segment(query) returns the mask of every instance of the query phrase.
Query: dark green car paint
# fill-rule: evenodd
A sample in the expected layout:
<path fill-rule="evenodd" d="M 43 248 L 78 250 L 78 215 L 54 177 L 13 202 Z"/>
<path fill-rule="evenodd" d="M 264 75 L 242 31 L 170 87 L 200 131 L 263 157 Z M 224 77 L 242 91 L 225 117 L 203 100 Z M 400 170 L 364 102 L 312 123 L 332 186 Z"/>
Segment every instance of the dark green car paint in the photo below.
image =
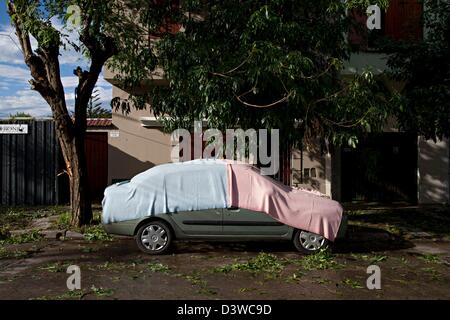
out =
<path fill-rule="evenodd" d="M 147 221 L 156 220 L 161 220 L 167 223 L 171 227 L 176 239 L 231 240 L 292 240 L 295 229 L 281 223 L 264 213 L 237 208 L 231 208 L 227 209 L 214 209 L 197 211 L 183 212 L 165 214 L 133 220 L 103 225 L 107 232 L 113 234 L 129 236 L 135 236 L 140 226 Z M 347 222 L 346 216 L 344 214 L 338 234 L 338 238 L 342 238 L 345 234 Z"/>

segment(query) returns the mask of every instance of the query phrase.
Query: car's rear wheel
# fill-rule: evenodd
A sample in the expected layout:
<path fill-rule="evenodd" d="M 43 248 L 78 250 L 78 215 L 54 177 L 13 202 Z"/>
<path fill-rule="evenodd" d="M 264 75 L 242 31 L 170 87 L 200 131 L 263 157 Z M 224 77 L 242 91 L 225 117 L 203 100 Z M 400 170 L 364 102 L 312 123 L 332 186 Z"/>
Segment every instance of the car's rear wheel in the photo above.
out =
<path fill-rule="evenodd" d="M 162 254 L 168 251 L 170 247 L 172 240 L 172 233 L 170 229 L 166 223 L 158 221 L 150 221 L 141 226 L 138 231 L 136 237 L 136 242 L 140 250 L 146 253 L 151 254 Z"/>
<path fill-rule="evenodd" d="M 294 245 L 298 251 L 307 254 L 312 254 L 317 252 L 328 247 L 329 242 L 323 236 L 313 233 L 302 230 L 297 230 L 294 235 L 294 239 L 293 241 Z"/>

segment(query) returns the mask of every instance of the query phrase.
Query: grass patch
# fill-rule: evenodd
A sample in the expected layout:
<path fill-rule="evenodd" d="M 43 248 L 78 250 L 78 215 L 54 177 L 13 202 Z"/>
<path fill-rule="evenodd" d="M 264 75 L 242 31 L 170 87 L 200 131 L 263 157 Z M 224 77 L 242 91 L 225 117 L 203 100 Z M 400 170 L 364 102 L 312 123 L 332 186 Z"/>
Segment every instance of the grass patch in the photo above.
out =
<path fill-rule="evenodd" d="M 17 259 L 21 259 L 26 257 L 30 254 L 28 251 L 20 250 L 7 250 L 6 248 L 0 247 L 0 259 L 8 259 L 12 258 Z"/>
<path fill-rule="evenodd" d="M 86 292 L 83 290 L 72 290 L 74 291 L 69 291 L 60 295 L 52 296 L 43 296 L 33 299 L 34 300 L 72 300 L 76 299 L 78 300 L 82 299 L 82 297 L 86 295 Z"/>
<path fill-rule="evenodd" d="M 338 269 L 344 267 L 336 261 L 330 250 L 326 249 L 321 249 L 320 251 L 314 254 L 303 257 L 301 260 L 296 260 L 292 262 L 298 265 L 304 270 L 309 271 L 317 270 Z"/>
<path fill-rule="evenodd" d="M 320 278 L 316 279 L 315 278 L 314 282 L 321 285 L 327 285 L 332 283 L 332 281 L 328 279 Z"/>
<path fill-rule="evenodd" d="M 0 240 L 0 245 L 11 244 L 20 244 L 34 242 L 40 241 L 43 237 L 43 235 L 37 230 L 33 230 L 19 234 L 13 235 L 9 234 L 9 237 L 5 238 L 4 240 Z"/>
<path fill-rule="evenodd" d="M 80 300 L 84 297 L 89 294 L 93 294 L 97 296 L 98 297 L 108 297 L 113 295 L 114 294 L 114 290 L 113 289 L 109 289 L 103 288 L 102 287 L 98 288 L 93 285 L 92 285 L 89 292 L 83 289 L 79 290 L 68 291 L 62 294 L 54 296 L 43 296 L 33 299 L 36 300 Z"/>
<path fill-rule="evenodd" d="M 56 223 L 55 227 L 58 229 L 68 230 L 72 226 L 70 225 L 71 217 L 71 213 L 67 211 L 60 214 L 56 222 Z"/>
<path fill-rule="evenodd" d="M 417 257 L 421 260 L 425 261 L 427 263 L 441 263 L 441 260 L 439 256 L 434 254 L 423 254 L 425 255 L 420 255 Z"/>
<path fill-rule="evenodd" d="M 109 289 L 103 288 L 102 287 L 98 288 L 93 285 L 92 285 L 91 289 L 92 293 L 96 295 L 98 297 L 108 297 L 113 295 L 114 294 L 114 290 L 113 289 Z"/>
<path fill-rule="evenodd" d="M 257 290 L 254 288 L 247 288 L 243 287 L 245 288 L 239 288 L 238 292 L 241 293 L 251 292 Z"/>
<path fill-rule="evenodd" d="M 364 288 L 360 283 L 359 281 L 352 279 L 347 278 L 342 281 L 343 284 L 354 289 L 360 289 Z"/>
<path fill-rule="evenodd" d="M 89 267 L 89 270 L 94 270 L 111 271 L 115 271 L 130 270 L 131 268 L 135 269 L 135 265 L 121 262 L 113 262 L 107 261 L 107 262 Z"/>
<path fill-rule="evenodd" d="M 271 254 L 263 253 L 259 253 L 256 257 L 252 258 L 247 262 L 242 263 L 238 263 L 227 265 L 213 269 L 216 273 L 228 273 L 234 271 L 246 271 L 254 274 L 261 273 L 279 274 L 284 268 L 284 264 L 282 260 L 278 259 L 275 255 Z"/>
<path fill-rule="evenodd" d="M 351 255 L 354 259 L 361 260 L 368 262 L 370 264 L 376 264 L 387 260 L 389 258 L 385 255 L 380 255 L 374 254 L 370 255 L 364 254 L 358 254 L 352 253 Z"/>
<path fill-rule="evenodd" d="M 44 270 L 53 273 L 59 273 L 66 272 L 67 268 L 71 265 L 71 263 L 65 262 L 66 263 L 60 262 L 51 262 L 53 263 L 49 263 L 44 266 L 39 267 L 40 270 Z"/>
<path fill-rule="evenodd" d="M 192 274 L 188 274 L 188 275 L 184 274 L 180 274 L 177 276 L 180 276 L 189 282 L 191 285 L 199 287 L 197 291 L 197 293 L 204 295 L 216 295 L 217 293 L 216 291 L 210 288 L 208 288 L 208 284 L 206 280 L 202 279 L 199 272 L 193 272 Z"/>
<path fill-rule="evenodd" d="M 94 226 L 89 226 L 85 228 L 83 235 L 86 240 L 91 241 L 112 241 L 113 238 L 99 225 L 92 225 Z"/>
<path fill-rule="evenodd" d="M 187 281 L 191 283 L 191 285 L 200 286 L 205 287 L 207 283 L 206 280 L 203 280 L 198 273 L 194 273 L 189 275 L 184 275 L 184 277 Z"/>
<path fill-rule="evenodd" d="M 8 227 L 11 230 L 26 229 L 30 224 L 35 219 L 47 217 L 60 214 L 67 211 L 69 209 L 65 206 L 34 206 L 32 207 L 0 207 L 0 225 Z"/>
<path fill-rule="evenodd" d="M 151 272 L 155 272 L 168 273 L 170 270 L 170 268 L 166 265 L 159 263 L 150 263 L 149 262 L 148 267 Z"/>
<path fill-rule="evenodd" d="M 58 229 L 69 230 L 75 231 L 78 232 L 83 232 L 87 227 L 82 228 L 78 228 L 71 226 L 71 213 L 69 210 L 67 211 L 60 212 L 57 220 L 54 224 L 54 227 Z M 91 224 L 93 226 L 97 226 L 101 224 L 101 211 L 99 210 L 93 210 L 93 216 Z"/>
<path fill-rule="evenodd" d="M 3 226 L 1 227 L 0 228 L 0 241 L 6 240 L 7 239 L 11 237 L 11 234 L 8 228 L 4 226 Z"/>

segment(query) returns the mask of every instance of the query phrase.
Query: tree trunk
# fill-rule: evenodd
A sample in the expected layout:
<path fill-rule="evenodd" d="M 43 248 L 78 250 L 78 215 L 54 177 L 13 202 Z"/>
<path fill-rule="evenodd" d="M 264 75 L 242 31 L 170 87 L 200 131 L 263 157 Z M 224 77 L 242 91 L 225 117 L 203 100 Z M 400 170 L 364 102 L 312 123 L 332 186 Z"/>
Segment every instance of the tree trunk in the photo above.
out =
<path fill-rule="evenodd" d="M 71 226 L 80 227 L 91 223 L 93 217 L 91 203 L 89 185 L 87 174 L 87 165 L 85 153 L 85 133 L 77 133 L 72 139 L 62 138 L 61 148 L 62 147 L 70 182 L 70 201 L 72 214 L 71 217 Z"/>
<path fill-rule="evenodd" d="M 70 192 L 72 215 L 71 224 L 78 227 L 91 223 L 93 217 L 92 212 L 89 185 L 87 174 L 87 166 L 84 145 L 84 135 L 81 137 L 77 136 L 75 139 L 74 148 L 72 156 L 72 177 L 70 181 Z"/>

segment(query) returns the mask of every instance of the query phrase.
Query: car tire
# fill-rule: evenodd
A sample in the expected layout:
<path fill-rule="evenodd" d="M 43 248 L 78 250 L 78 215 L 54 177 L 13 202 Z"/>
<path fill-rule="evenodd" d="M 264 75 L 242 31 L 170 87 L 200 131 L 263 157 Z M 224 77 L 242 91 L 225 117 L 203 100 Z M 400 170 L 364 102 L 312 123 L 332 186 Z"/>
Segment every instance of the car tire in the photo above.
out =
<path fill-rule="evenodd" d="M 302 230 L 297 230 L 294 234 L 293 242 L 296 249 L 300 252 L 306 254 L 313 254 L 318 252 L 321 250 L 326 249 L 329 245 L 329 241 L 320 235 Z"/>
<path fill-rule="evenodd" d="M 159 221 L 149 221 L 141 226 L 138 231 L 135 238 L 138 247 L 142 251 L 148 254 L 157 255 L 166 253 L 170 248 L 172 241 L 173 237 L 172 232 L 170 228 L 166 223 Z"/>

